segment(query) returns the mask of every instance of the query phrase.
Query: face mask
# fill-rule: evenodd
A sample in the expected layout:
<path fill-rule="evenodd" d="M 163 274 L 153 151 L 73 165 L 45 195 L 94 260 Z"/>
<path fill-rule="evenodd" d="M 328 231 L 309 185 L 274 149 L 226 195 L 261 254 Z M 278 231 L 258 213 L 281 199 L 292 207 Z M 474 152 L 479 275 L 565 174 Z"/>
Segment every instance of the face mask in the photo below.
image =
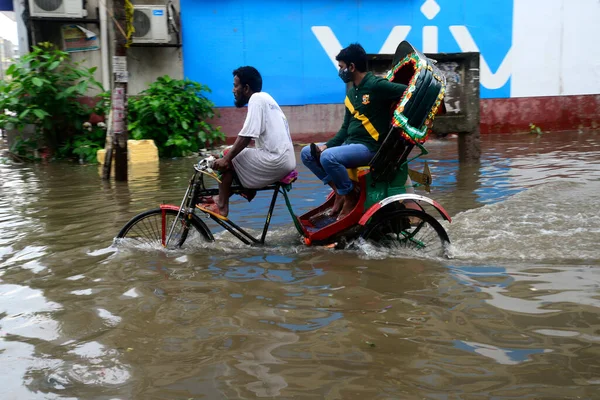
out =
<path fill-rule="evenodd" d="M 348 68 L 346 68 L 344 69 L 339 71 L 339 76 L 345 84 L 346 83 L 351 82 L 353 79 L 352 71 L 351 73 Z"/>

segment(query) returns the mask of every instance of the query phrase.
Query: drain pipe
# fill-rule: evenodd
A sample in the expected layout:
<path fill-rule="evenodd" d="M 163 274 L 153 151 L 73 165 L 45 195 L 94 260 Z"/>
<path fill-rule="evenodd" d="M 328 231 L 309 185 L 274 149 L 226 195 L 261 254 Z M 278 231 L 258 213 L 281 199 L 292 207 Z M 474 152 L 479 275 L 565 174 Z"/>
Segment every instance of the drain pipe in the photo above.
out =
<path fill-rule="evenodd" d="M 100 34 L 101 46 L 102 77 L 102 83 L 105 90 L 111 90 L 110 82 L 109 65 L 109 53 L 108 40 L 107 17 L 107 11 L 105 1 L 101 0 L 99 3 Z"/>
<path fill-rule="evenodd" d="M 17 23 L 18 43 L 19 55 L 23 56 L 29 53 L 30 49 L 29 34 L 26 23 L 23 16 L 25 9 L 24 3 L 20 0 L 13 0 L 13 9 L 15 14 L 15 18 Z"/>

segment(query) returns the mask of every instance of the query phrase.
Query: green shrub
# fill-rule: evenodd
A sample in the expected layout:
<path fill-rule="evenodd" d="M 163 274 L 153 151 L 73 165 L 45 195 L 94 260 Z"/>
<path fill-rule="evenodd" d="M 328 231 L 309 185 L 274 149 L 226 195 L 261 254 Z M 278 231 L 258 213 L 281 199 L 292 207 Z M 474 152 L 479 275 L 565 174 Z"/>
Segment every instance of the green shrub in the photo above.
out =
<path fill-rule="evenodd" d="M 130 97 L 128 101 L 128 127 L 131 139 L 153 139 L 158 149 L 161 157 L 168 157 L 187 156 L 210 144 L 226 138 L 220 128 L 212 126 L 205 121 L 215 116 L 214 104 L 201 93 L 211 91 L 208 87 L 188 79 L 176 80 L 166 76 L 158 78 L 148 89 L 140 93 L 139 97 Z"/>
<path fill-rule="evenodd" d="M 97 163 L 97 151 L 103 148 L 106 140 L 106 132 L 104 123 L 100 123 L 95 126 L 89 123 L 84 123 L 83 131 L 74 135 L 73 137 L 68 139 L 58 151 L 58 158 L 73 158 L 78 159 L 80 163 Z"/>
<path fill-rule="evenodd" d="M 90 87 L 95 87 L 102 91 L 102 85 L 92 77 L 96 68 L 83 68 L 77 63 L 72 62 L 68 53 L 57 49 L 50 43 L 40 43 L 29 53 L 23 56 L 6 70 L 7 80 L 0 82 L 0 110 L 6 110 L 10 113 L 0 112 L 0 128 L 9 129 L 21 129 L 28 124 L 36 125 L 35 145 L 31 143 L 17 143 L 15 147 L 21 152 L 33 147 L 48 147 L 51 153 L 60 156 L 73 156 L 78 154 L 68 151 L 55 152 L 77 135 L 81 135 L 83 123 L 88 121 L 93 109 L 76 100 L 85 95 Z"/>
<path fill-rule="evenodd" d="M 18 137 L 12 144 L 9 150 L 14 159 L 21 161 L 38 161 L 39 159 L 36 151 L 38 147 L 37 140 L 34 138 L 22 138 Z"/>
<path fill-rule="evenodd" d="M 104 148 L 106 140 L 106 131 L 107 127 L 105 123 L 101 122 L 94 126 L 89 122 L 84 122 L 82 129 L 66 140 L 60 148 L 57 154 L 58 158 L 65 158 L 78 159 L 80 163 L 97 163 L 97 151 Z M 103 92 L 98 95 L 99 99 L 92 111 L 98 115 L 107 115 L 110 109 L 110 92 Z"/>

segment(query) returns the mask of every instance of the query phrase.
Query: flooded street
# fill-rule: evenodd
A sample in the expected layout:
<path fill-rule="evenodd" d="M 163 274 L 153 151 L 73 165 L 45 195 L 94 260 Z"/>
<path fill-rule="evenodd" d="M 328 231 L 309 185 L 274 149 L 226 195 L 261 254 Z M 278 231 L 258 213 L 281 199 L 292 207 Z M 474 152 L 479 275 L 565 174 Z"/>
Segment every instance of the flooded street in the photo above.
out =
<path fill-rule="evenodd" d="M 361 246 L 358 250 L 344 251 L 303 246 L 282 200 L 277 203 L 266 248 L 249 248 L 207 221 L 218 241 L 193 251 L 168 252 L 113 245 L 113 238 L 131 217 L 162 202 L 180 204 L 195 159 L 165 160 L 158 166 L 134 167 L 128 184 L 101 182 L 100 167 L 60 163 L 48 165 L 0 165 L 0 399 L 241 399 L 264 398 L 299 399 L 556 399 L 600 399 L 600 133 L 482 136 L 482 157 L 480 165 L 459 165 L 456 139 L 427 142 L 428 161 L 433 177 L 432 193 L 418 192 L 440 202 L 452 216 L 452 223 L 444 223 L 452 242 L 450 259 L 425 259 Z M 299 161 L 299 179 L 290 196 L 297 215 L 319 204 L 329 192 Z M 270 195 L 263 193 L 250 203 L 235 197 L 230 218 L 257 232 L 262 228 Z M 411 168 L 423 169 L 416 161 Z"/>

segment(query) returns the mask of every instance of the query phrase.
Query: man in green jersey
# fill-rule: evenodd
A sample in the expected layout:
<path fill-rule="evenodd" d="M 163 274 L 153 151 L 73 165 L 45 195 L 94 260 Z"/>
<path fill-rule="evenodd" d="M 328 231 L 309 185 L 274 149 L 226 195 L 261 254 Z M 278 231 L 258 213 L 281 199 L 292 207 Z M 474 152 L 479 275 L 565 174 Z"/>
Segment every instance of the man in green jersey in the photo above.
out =
<path fill-rule="evenodd" d="M 367 70 L 367 56 L 362 46 L 356 43 L 342 49 L 336 58 L 339 66 L 339 76 L 346 83 L 354 83 L 348 90 L 345 100 L 346 111 L 343 123 L 337 134 L 324 144 L 307 146 L 301 150 L 301 161 L 325 184 L 329 184 L 336 194 L 332 213 L 339 213 L 338 221 L 352 211 L 358 202 L 359 196 L 353 183 L 348 176 L 347 169 L 367 165 L 376 153 L 384 136 L 388 132 L 391 119 L 391 106 L 398 101 L 406 89 L 406 85 L 393 83 L 384 78 L 377 77 Z"/>

